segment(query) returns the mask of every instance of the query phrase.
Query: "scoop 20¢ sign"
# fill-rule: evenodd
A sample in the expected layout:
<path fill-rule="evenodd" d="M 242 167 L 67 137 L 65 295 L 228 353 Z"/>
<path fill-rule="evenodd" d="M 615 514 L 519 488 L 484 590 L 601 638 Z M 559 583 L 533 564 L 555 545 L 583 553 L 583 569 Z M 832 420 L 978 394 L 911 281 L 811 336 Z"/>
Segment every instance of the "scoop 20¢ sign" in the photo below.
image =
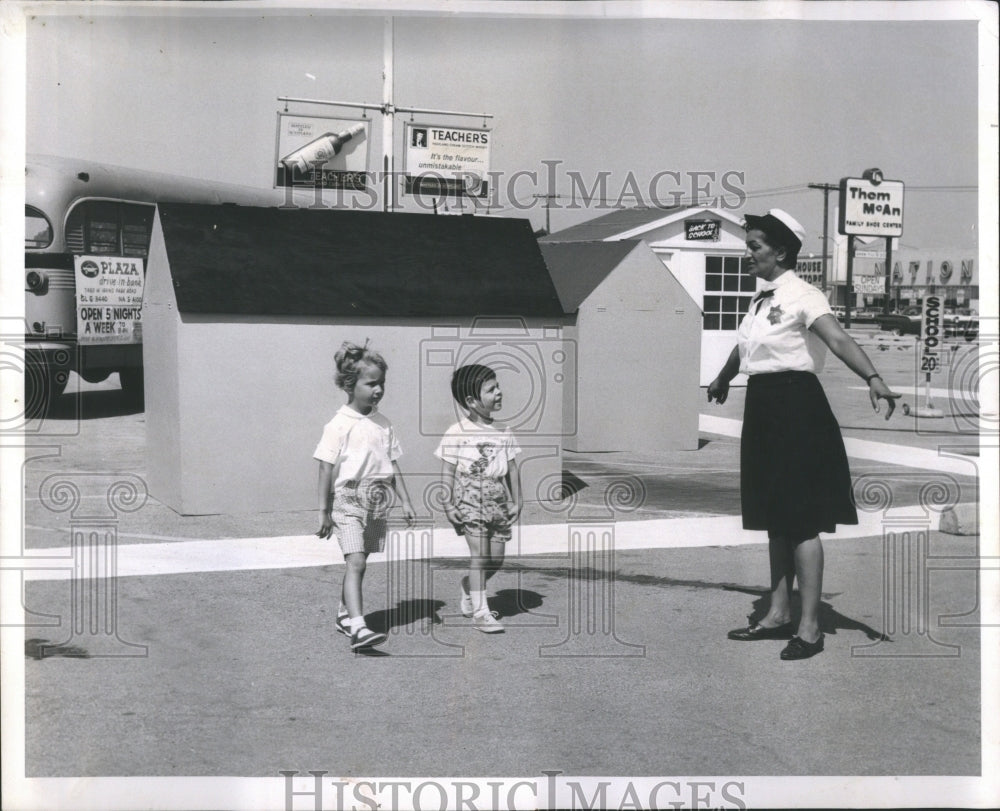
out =
<path fill-rule="evenodd" d="M 941 316 L 942 312 L 940 296 L 924 296 L 921 320 L 921 337 L 922 349 L 921 370 L 930 375 L 938 374 L 941 370 L 940 356 L 941 340 Z"/>

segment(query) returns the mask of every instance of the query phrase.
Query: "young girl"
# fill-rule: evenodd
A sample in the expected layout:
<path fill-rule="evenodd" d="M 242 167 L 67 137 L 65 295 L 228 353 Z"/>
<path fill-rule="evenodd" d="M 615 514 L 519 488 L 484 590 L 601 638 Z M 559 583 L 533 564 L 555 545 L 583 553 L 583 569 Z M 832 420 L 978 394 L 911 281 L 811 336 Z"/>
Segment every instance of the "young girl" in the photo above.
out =
<path fill-rule="evenodd" d="M 319 504 L 321 525 L 316 535 L 321 538 L 329 538 L 335 527 L 346 565 L 336 627 L 350 638 L 352 650 L 382 644 L 387 636 L 367 628 L 363 614 L 362 583 L 369 553 L 383 551 L 386 532 L 386 515 L 391 502 L 390 490 L 399 496 L 407 523 L 412 524 L 414 513 L 396 460 L 401 454 L 391 423 L 376 410 L 383 395 L 387 365 L 381 355 L 369 349 L 366 341 L 363 348 L 346 341 L 335 355 L 337 369 L 336 384 L 348 394 L 348 401 L 325 427 L 313 457 L 319 460 Z"/>
<path fill-rule="evenodd" d="M 458 368 L 453 374 L 451 385 L 453 397 L 467 415 L 446 431 L 435 454 L 443 463 L 442 475 L 448 496 L 446 515 L 459 534 L 464 534 L 470 550 L 470 570 L 461 582 L 461 610 L 464 615 L 473 618 L 474 627 L 486 633 L 498 633 L 504 630 L 495 613 L 490 611 L 486 595 L 486 583 L 503 565 L 506 542 L 512 538 L 511 527 L 522 509 L 516 455 L 521 452 L 511 431 L 494 422 L 492 414 L 502 408 L 502 393 L 494 371 L 486 366 L 473 364 Z"/>

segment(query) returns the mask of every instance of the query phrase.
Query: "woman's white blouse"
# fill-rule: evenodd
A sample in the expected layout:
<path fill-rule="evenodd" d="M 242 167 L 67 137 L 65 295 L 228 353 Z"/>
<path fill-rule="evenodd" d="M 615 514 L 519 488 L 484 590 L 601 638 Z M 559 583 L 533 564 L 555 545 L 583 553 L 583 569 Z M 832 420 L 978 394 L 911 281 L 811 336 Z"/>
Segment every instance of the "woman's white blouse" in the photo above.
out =
<path fill-rule="evenodd" d="M 812 285 L 802 280 L 789 270 L 771 282 L 760 281 L 760 287 L 738 329 L 738 344 L 740 360 L 740 372 L 748 375 L 784 371 L 804 371 L 818 373 L 823 369 L 827 345 L 809 329 L 816 319 L 832 312 L 825 295 Z M 759 298 L 759 293 L 774 290 L 770 297 Z"/>

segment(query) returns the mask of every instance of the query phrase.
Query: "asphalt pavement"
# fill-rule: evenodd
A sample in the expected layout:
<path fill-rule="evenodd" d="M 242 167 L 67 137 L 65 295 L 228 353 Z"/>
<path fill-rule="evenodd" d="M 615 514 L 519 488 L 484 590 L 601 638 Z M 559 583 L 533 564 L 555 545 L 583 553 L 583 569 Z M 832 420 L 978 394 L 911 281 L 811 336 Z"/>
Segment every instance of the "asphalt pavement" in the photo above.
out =
<path fill-rule="evenodd" d="M 343 565 L 311 542 L 313 512 L 184 517 L 152 500 L 115 523 L 119 562 L 162 553 L 99 594 L 73 589 L 73 579 L 26 574 L 25 765 L 27 776 L 277 776 L 281 770 L 324 770 L 343 776 L 541 775 L 545 769 L 584 775 L 978 775 L 982 774 L 978 538 L 937 532 L 940 505 L 977 499 L 979 403 L 959 382 L 977 346 L 960 344 L 931 392 L 947 417 L 930 423 L 898 411 L 889 422 L 872 413 L 863 384 L 832 358 L 821 379 L 853 451 L 851 466 L 864 507 L 862 527 L 827 538 L 822 620 L 827 650 L 806 662 L 781 662 L 782 641 L 729 642 L 725 632 L 764 610 L 769 579 L 765 537 L 739 529 L 738 439 L 730 429 L 743 410 L 741 389 L 723 407 L 706 403 L 699 450 L 664 453 L 564 454 L 568 506 L 549 510 L 531 504 L 522 516 L 523 534 L 489 589 L 507 632 L 480 634 L 458 612 L 459 556 L 406 554 L 372 557 L 364 585 L 369 625 L 389 632 L 386 646 L 355 654 L 333 626 Z M 100 499 L 110 477 L 144 474 L 144 414 L 124 407 L 113 379 L 93 386 L 75 380 L 49 419 L 69 425 L 80 408 L 79 429 L 29 442 L 25 472 L 25 546 L 29 555 L 68 552 L 68 519 L 41 490 L 52 472 L 75 476 L 84 498 Z M 859 333 L 885 379 L 917 406 L 925 399 L 911 339 Z M 275 551 L 267 544 L 294 546 L 303 557 L 241 568 L 241 556 Z M 447 526 L 439 520 L 426 536 L 447 547 Z M 624 481 L 634 488 L 624 500 L 608 497 Z M 888 444 L 904 463 L 884 461 Z M 206 562 L 185 568 L 187 551 Z"/>

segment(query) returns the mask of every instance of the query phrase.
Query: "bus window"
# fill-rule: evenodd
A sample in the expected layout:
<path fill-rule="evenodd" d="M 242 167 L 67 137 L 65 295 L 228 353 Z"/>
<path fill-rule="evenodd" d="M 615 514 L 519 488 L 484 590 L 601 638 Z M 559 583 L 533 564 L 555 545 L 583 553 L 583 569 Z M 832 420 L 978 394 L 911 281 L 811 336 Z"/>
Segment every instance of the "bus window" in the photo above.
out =
<path fill-rule="evenodd" d="M 92 200 L 81 203 L 74 208 L 67 221 L 66 240 L 68 249 L 75 254 L 106 254 L 147 258 L 154 209 L 153 205 Z"/>
<path fill-rule="evenodd" d="M 51 225 L 43 213 L 31 206 L 25 205 L 25 249 L 39 249 L 48 247 L 52 241 L 53 235 Z"/>
<path fill-rule="evenodd" d="M 153 206 L 122 204 L 122 256 L 147 258 L 154 210 Z"/>
<path fill-rule="evenodd" d="M 119 254 L 119 235 L 118 204 L 112 203 L 95 202 L 88 206 L 88 215 L 85 230 L 87 253 L 92 254 Z"/>

